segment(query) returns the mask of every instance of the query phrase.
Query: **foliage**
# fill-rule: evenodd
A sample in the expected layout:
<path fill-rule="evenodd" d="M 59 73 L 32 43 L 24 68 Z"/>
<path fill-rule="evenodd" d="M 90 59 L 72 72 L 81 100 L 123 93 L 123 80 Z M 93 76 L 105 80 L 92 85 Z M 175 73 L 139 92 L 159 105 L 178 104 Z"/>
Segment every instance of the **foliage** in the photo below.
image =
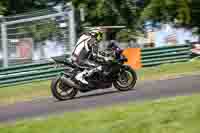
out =
<path fill-rule="evenodd" d="M 6 1 L 4 0 L 5 1 L 1 1 L 0 4 L 0 15 L 3 15 L 6 10 L 7 10 L 5 5 L 6 3 Z"/>
<path fill-rule="evenodd" d="M 81 8 L 83 8 L 85 12 L 86 21 L 83 23 L 78 23 L 78 25 L 83 26 L 88 26 L 109 25 L 124 25 L 135 34 L 137 31 L 142 29 L 142 25 L 145 21 L 152 20 L 158 22 L 166 23 L 169 22 L 173 22 L 179 25 L 183 26 L 196 27 L 200 27 L 200 16 L 199 18 L 200 10 L 200 0 L 80 0 L 22 0 L 1 0 L 0 5 L 0 14 L 5 13 L 3 14 L 7 15 L 26 12 L 39 9 L 48 8 L 50 2 L 55 4 L 61 1 L 66 2 L 72 1 L 77 11 Z M 198 32 L 200 33 L 200 29 Z"/>
<path fill-rule="evenodd" d="M 190 26 L 192 27 L 194 27 L 198 28 L 196 32 L 199 34 L 200 34 L 200 1 L 198 0 L 191 0 L 189 4 L 191 11 L 191 19 L 192 17 L 191 22 Z"/>
<path fill-rule="evenodd" d="M 92 0 L 94 1 L 88 0 L 84 0 L 80 2 L 79 0 L 73 0 L 73 2 L 76 8 L 80 8 L 80 7 L 84 8 L 86 13 L 87 13 L 86 16 L 87 23 L 89 22 L 92 26 L 103 25 L 125 25 L 129 27 L 134 27 L 136 23 L 138 15 L 135 0 Z"/>
<path fill-rule="evenodd" d="M 200 1 L 198 0 L 151 0 L 147 6 L 145 6 L 144 11 L 141 13 L 140 20 L 142 22 L 149 20 L 165 23 L 172 22 L 176 24 L 178 26 L 180 26 L 192 28 L 196 27 L 197 28 L 196 33 L 200 34 L 200 7 Z"/>
<path fill-rule="evenodd" d="M 55 21 L 51 20 L 47 20 L 49 19 L 45 20 L 44 20 L 40 22 L 41 21 L 38 21 L 29 25 L 22 29 L 20 29 L 20 32 L 28 32 L 33 37 L 34 41 L 39 41 L 37 42 L 43 41 L 49 38 L 49 37 L 56 36 L 61 36 L 59 30 L 59 29 L 56 24 Z"/>
<path fill-rule="evenodd" d="M 164 22 L 165 23 L 170 22 L 174 22 L 175 18 L 180 24 L 188 24 L 191 22 L 190 9 L 189 5 L 188 4 L 188 0 L 151 0 L 149 4 L 145 7 L 141 15 L 141 18 L 140 18 L 142 22 L 149 20 Z"/>
<path fill-rule="evenodd" d="M 118 39 L 127 41 L 128 40 L 134 36 L 132 35 L 136 35 L 138 30 L 139 25 L 138 20 L 142 7 L 136 5 L 138 0 L 90 0 L 85 0 L 81 1 L 77 0 L 72 0 L 74 5 L 78 9 L 83 8 L 86 14 L 85 13 L 86 21 L 81 25 L 84 26 L 99 26 L 104 25 L 108 26 L 117 25 L 123 25 L 127 27 L 127 30 L 124 30 L 120 32 L 116 31 L 117 33 Z M 126 32 L 126 31 L 130 31 L 131 32 Z"/>
<path fill-rule="evenodd" d="M 6 15 L 15 14 L 27 12 L 40 9 L 48 8 L 49 4 L 52 3 L 54 3 L 50 5 L 54 5 L 59 2 L 63 0 L 3 0 L 4 2 L 4 7 L 8 8 L 7 9 L 7 12 L 5 12 Z"/>
<path fill-rule="evenodd" d="M 138 35 L 140 35 L 141 37 L 142 33 L 138 31 L 134 31 L 130 29 L 124 29 L 120 31 L 119 31 L 116 36 L 116 38 L 118 41 L 127 42 L 131 40 L 135 40 Z"/>

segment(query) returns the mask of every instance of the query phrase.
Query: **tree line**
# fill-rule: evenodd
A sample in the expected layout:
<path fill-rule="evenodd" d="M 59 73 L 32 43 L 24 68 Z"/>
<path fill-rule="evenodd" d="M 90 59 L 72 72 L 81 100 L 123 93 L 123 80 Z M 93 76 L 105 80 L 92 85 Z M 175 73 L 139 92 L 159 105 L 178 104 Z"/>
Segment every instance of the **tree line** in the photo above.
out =
<path fill-rule="evenodd" d="M 85 21 L 81 23 L 84 26 L 109 25 L 123 25 L 127 26 L 129 31 L 134 33 L 143 29 L 143 25 L 146 21 L 166 23 L 170 22 L 174 23 L 179 26 L 182 26 L 190 28 L 196 27 L 198 30 L 195 32 L 200 33 L 200 1 L 198 0 L 0 0 L 0 14 L 5 15 L 10 15 L 32 11 L 40 9 L 48 8 L 51 6 L 55 5 L 60 2 L 67 2 L 71 1 L 75 7 L 78 12 L 80 8 L 84 9 Z"/>

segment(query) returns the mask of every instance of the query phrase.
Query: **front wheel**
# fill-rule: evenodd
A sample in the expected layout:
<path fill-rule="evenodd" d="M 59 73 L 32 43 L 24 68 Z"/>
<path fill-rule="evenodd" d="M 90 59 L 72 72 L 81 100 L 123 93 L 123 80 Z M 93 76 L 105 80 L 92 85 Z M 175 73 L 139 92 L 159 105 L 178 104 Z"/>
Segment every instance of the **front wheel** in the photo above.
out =
<path fill-rule="evenodd" d="M 74 88 L 70 87 L 63 82 L 62 81 L 60 77 L 56 77 L 58 78 L 53 79 L 51 85 L 51 91 L 53 96 L 57 99 L 61 101 L 66 100 L 68 100 L 74 98 L 78 92 L 78 90 Z"/>
<path fill-rule="evenodd" d="M 134 89 L 137 79 L 137 76 L 135 71 L 129 66 L 126 66 L 123 68 L 122 69 L 118 76 L 118 79 L 113 82 L 114 87 L 119 90 L 122 91 L 127 91 L 133 89 Z"/>

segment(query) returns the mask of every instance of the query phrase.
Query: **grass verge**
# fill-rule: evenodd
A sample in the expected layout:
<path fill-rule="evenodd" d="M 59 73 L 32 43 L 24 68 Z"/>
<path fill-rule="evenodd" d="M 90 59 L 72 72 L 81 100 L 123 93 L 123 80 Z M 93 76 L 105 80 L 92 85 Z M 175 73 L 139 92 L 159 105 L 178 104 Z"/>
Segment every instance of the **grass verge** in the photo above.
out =
<path fill-rule="evenodd" d="M 200 74 L 200 60 L 197 59 L 192 61 L 180 63 L 168 64 L 164 64 L 157 67 L 145 68 L 140 69 L 137 74 L 138 74 L 140 80 L 147 80 L 158 79 L 163 78 L 172 77 L 176 75 L 182 74 L 193 73 L 199 72 Z"/>
<path fill-rule="evenodd" d="M 157 100 L 153 102 L 148 102 L 141 104 L 131 104 L 118 106 L 107 108 L 85 111 L 86 112 L 67 113 L 63 115 L 57 116 L 51 116 L 48 118 L 44 119 L 26 120 L 17 122 L 14 124 L 8 124 L 0 125 L 0 131 L 3 133 L 123 133 L 173 133 L 196 133 L 200 131 L 200 125 L 199 127 L 200 119 L 200 104 L 199 102 L 200 98 L 199 94 L 194 96 L 186 97 L 180 97 L 172 98 L 165 100 Z"/>
<path fill-rule="evenodd" d="M 40 82 L 34 82 L 29 84 L 13 86 L 10 87 L 0 88 L 0 105 L 11 104 L 18 102 L 27 101 L 37 98 L 49 96 L 51 95 L 50 92 L 50 81 L 42 81 Z M 137 70 L 138 77 L 140 80 L 157 79 L 168 77 L 180 74 L 187 73 L 191 73 L 199 72 L 200 70 L 200 60 L 196 60 L 188 62 L 185 63 L 169 64 L 162 65 L 157 67 L 149 68 L 144 68 L 138 71 Z"/>
<path fill-rule="evenodd" d="M 40 82 L 33 82 L 28 84 L 13 86 L 8 87 L 0 88 L 0 105 L 12 104 L 17 102 L 28 101 L 42 97 L 48 96 L 52 95 L 50 93 L 50 81 L 42 81 Z"/>

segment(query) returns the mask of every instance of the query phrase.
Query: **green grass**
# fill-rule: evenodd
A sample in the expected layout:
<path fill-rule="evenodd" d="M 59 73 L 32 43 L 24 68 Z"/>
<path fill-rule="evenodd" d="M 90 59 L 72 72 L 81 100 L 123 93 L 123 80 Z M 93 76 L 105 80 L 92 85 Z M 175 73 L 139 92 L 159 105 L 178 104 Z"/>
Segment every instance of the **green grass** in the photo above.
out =
<path fill-rule="evenodd" d="M 11 104 L 18 102 L 27 101 L 28 101 L 42 97 L 48 96 L 52 95 L 50 93 L 50 81 L 43 81 L 39 82 L 34 82 L 27 84 L 14 86 L 8 87 L 0 88 L 0 105 Z"/>
<path fill-rule="evenodd" d="M 39 82 L 34 82 L 29 84 L 13 86 L 10 87 L 0 88 L 0 105 L 8 104 L 12 104 L 17 102 L 28 101 L 37 98 L 49 96 L 51 95 L 50 92 L 50 81 L 43 81 Z M 188 62 L 185 63 L 169 64 L 162 65 L 157 67 L 149 68 L 144 68 L 138 71 L 137 72 L 139 80 L 147 80 L 158 79 L 173 76 L 179 74 L 188 73 L 192 72 L 193 73 L 200 72 L 200 60 L 196 60 Z"/>
<path fill-rule="evenodd" d="M 1 133 L 199 133 L 200 129 L 200 101 L 200 95 L 196 95 L 194 96 L 186 97 L 182 97 L 172 98 L 164 100 L 155 100 L 154 102 L 150 102 L 124 105 L 106 108 L 100 109 L 90 110 L 82 112 L 66 113 L 63 115 L 55 116 L 51 116 L 48 118 L 43 118 L 32 120 L 27 120 L 21 121 L 11 124 L 6 124 L 0 125 L 0 129 Z"/>
<path fill-rule="evenodd" d="M 142 80 L 157 79 L 161 78 L 170 77 L 176 75 L 182 74 L 193 73 L 199 72 L 200 74 L 200 60 L 192 60 L 194 61 L 180 63 L 168 64 L 164 64 L 157 67 L 145 68 L 140 69 L 138 72 L 139 79 Z"/>

